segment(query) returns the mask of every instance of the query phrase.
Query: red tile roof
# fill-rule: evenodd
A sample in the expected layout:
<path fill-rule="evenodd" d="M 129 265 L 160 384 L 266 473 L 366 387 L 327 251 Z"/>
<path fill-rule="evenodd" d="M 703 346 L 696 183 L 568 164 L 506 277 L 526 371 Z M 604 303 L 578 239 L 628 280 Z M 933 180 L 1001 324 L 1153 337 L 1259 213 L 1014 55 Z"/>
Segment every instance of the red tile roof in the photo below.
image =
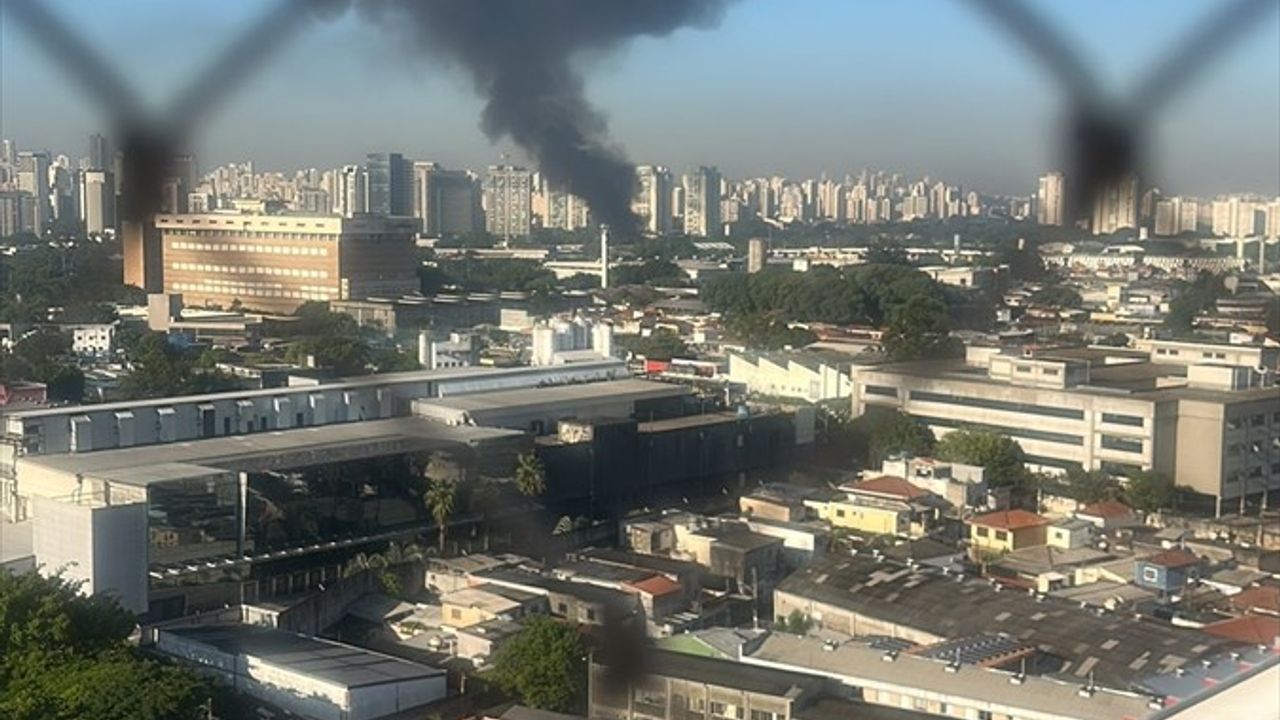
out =
<path fill-rule="evenodd" d="M 650 595 L 656 597 L 664 596 L 669 594 L 681 592 L 681 586 L 677 583 L 662 575 L 655 575 L 645 579 L 634 582 L 626 583 L 627 586 L 639 591 Z"/>
<path fill-rule="evenodd" d="M 1132 509 L 1126 504 L 1116 501 L 1104 501 L 1090 504 L 1077 511 L 1077 514 L 1083 514 L 1091 516 L 1105 518 L 1124 517 L 1132 515 Z"/>
<path fill-rule="evenodd" d="M 1263 585 L 1247 588 L 1231 597 L 1230 602 L 1235 609 L 1245 612 L 1262 612 L 1275 615 L 1280 615 L 1280 586 Z"/>
<path fill-rule="evenodd" d="M 1280 618 L 1274 618 L 1256 615 L 1249 615 L 1241 617 L 1210 624 L 1203 628 L 1204 632 L 1215 636 L 1229 639 L 1244 643 L 1256 645 L 1274 646 L 1280 633 Z"/>
<path fill-rule="evenodd" d="M 1193 554 L 1181 548 L 1173 548 L 1142 559 L 1146 563 L 1157 565 L 1168 568 L 1176 568 L 1187 567 L 1199 564 L 1199 558 Z"/>
<path fill-rule="evenodd" d="M 912 484 L 905 479 L 900 477 L 886 475 L 843 486 L 845 490 L 852 492 L 894 497 L 907 501 L 917 499 L 931 493 Z"/>
<path fill-rule="evenodd" d="M 1020 509 L 993 512 L 971 518 L 968 524 L 1008 530 L 1017 530 L 1050 524 L 1050 520 L 1035 513 Z"/>

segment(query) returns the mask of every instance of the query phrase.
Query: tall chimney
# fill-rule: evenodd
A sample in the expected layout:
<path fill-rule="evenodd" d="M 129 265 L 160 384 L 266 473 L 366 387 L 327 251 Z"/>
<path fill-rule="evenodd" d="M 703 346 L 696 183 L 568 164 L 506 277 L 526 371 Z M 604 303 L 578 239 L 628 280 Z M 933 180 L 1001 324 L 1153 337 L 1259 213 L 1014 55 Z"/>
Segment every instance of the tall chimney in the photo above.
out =
<path fill-rule="evenodd" d="M 609 239 L 609 227 L 606 223 L 601 225 L 600 244 L 601 282 L 601 288 L 606 290 L 609 286 L 609 263 L 608 259 Z"/>

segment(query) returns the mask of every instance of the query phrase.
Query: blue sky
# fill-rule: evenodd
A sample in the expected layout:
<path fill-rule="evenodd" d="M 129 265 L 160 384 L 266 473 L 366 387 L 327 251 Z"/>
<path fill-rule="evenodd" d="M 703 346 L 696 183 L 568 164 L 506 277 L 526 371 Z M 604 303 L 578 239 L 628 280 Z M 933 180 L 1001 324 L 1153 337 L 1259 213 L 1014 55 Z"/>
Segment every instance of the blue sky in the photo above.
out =
<path fill-rule="evenodd" d="M 1039 172 L 1055 165 L 1063 95 L 1014 43 L 963 0 L 738 0 L 713 29 L 683 30 L 665 38 L 641 39 L 607 57 L 584 60 L 589 96 L 609 117 L 613 139 L 634 161 L 669 165 L 716 164 L 727 174 L 841 175 L 868 166 L 932 175 L 992 192 L 1029 193 Z M 388 149 L 454 166 L 482 167 L 512 147 L 491 144 L 476 127 L 480 104 L 461 73 L 415 55 L 352 12 L 338 21 L 310 23 L 206 119 L 197 142 L 202 166 L 250 157 L 266 168 L 327 167 L 360 159 L 365 152 Z M 1280 13 L 1272 13 L 1151 119 L 1151 180 L 1169 191 L 1208 195 L 1232 191 L 1280 192 Z M 150 98 L 160 104 L 227 39 L 265 8 L 261 0 L 48 0 Z M 1216 3 L 1209 0 L 1037 0 L 1034 4 L 1080 48 L 1112 92 L 1122 93 Z M 105 119 L 66 81 L 48 57 L 6 19 L 0 29 L 0 132 L 25 146 L 85 155 L 87 133 L 105 127 Z"/>

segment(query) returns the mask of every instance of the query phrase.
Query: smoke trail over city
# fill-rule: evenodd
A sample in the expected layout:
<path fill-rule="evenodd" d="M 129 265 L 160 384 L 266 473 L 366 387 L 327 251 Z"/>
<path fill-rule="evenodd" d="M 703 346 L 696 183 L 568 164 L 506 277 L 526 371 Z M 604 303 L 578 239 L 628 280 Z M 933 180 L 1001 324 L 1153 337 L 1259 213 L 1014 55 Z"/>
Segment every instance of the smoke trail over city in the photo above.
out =
<path fill-rule="evenodd" d="M 575 63 L 585 55 L 611 50 L 638 36 L 663 36 L 683 27 L 715 24 L 727 0 L 357 0 L 361 12 L 394 32 L 407 34 L 416 48 L 462 66 L 470 73 L 478 93 L 487 100 L 480 126 L 491 139 L 509 137 L 529 154 L 549 181 L 586 200 L 597 220 L 608 224 L 626 236 L 637 230 L 637 221 L 630 209 L 635 172 L 620 150 L 608 141 L 606 119 L 584 96 L 584 77 Z"/>

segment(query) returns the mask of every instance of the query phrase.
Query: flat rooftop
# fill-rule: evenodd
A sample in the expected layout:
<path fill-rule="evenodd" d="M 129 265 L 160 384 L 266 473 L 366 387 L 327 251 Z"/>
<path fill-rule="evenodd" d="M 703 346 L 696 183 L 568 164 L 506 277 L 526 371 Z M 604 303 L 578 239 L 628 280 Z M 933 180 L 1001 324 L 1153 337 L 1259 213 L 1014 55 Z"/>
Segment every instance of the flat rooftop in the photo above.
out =
<path fill-rule="evenodd" d="M 523 366 L 506 368 L 474 367 L 408 371 L 344 378 L 307 385 L 178 396 L 108 403 L 74 405 L 8 412 L 5 416 L 11 418 L 30 418 L 92 412 L 132 410 L 142 406 L 164 406 L 277 396 L 291 392 L 326 390 L 350 390 L 373 387 L 479 378 L 488 380 L 514 376 L 543 374 L 549 372 L 547 367 Z M 613 359 L 576 363 L 561 370 L 592 370 L 613 371 L 621 375 L 626 373 L 624 362 Z"/>
<path fill-rule="evenodd" d="M 855 686 L 919 694 L 932 693 L 969 701 L 979 707 L 1016 708 L 1015 717 L 1034 712 L 1080 720 L 1115 720 L 1144 717 L 1150 713 L 1146 697 L 1138 694 L 1099 690 L 1091 697 L 1083 698 L 1078 695 L 1081 684 L 1028 675 L 1020 686 L 1008 680 L 1013 673 L 965 665 L 955 672 L 947 672 L 947 662 L 901 653 L 891 662 L 885 661 L 885 651 L 852 640 L 832 647 L 819 638 L 773 633 L 743 659 L 743 663 L 812 673 L 842 681 Z"/>
<path fill-rule="evenodd" d="M 108 479 L 124 484 L 143 486 L 159 481 L 212 474 L 219 471 L 250 472 L 308 466 L 327 462 L 460 446 L 478 446 L 486 442 L 521 435 L 514 431 L 484 427 L 448 426 L 420 418 L 409 417 L 336 424 L 99 451 L 22 457 L 18 463 L 65 473 Z"/>
<path fill-rule="evenodd" d="M 636 401 L 662 398 L 687 396 L 691 393 L 688 388 L 680 385 L 635 379 L 619 380 L 484 392 L 419 401 L 415 405 L 437 406 L 467 413 L 504 412 L 549 405 L 573 405 L 596 402 Z"/>
<path fill-rule="evenodd" d="M 1169 399 L 1181 399 L 1215 401 L 1229 400 L 1233 402 L 1272 399 L 1280 400 L 1280 386 L 1225 390 L 1176 384 L 1159 387 L 1159 381 L 1185 383 L 1186 367 L 1175 364 L 1143 362 L 1106 365 L 1099 364 L 1091 366 L 1089 382 L 1064 388 L 1044 388 L 1015 384 L 1005 380 L 989 377 L 987 367 L 969 365 L 959 359 L 944 359 L 881 364 L 864 368 L 865 373 L 882 373 L 930 379 L 961 381 L 1002 388 L 1023 387 L 1028 389 L 1122 397 L 1154 401 Z M 1056 358 L 1040 356 L 1037 360 L 1053 360 Z"/>
<path fill-rule="evenodd" d="M 795 697 L 807 691 L 819 690 L 824 682 L 817 675 L 749 665 L 734 661 L 717 659 L 661 649 L 652 649 L 646 656 L 647 672 L 653 676 L 682 679 L 717 687 L 737 689 L 775 697 Z"/>
<path fill-rule="evenodd" d="M 335 642 L 259 626 L 225 625 L 172 628 L 160 631 L 187 641 L 202 644 L 226 654 L 250 656 L 269 664 L 348 688 L 366 687 L 443 676 L 446 671 Z"/>
<path fill-rule="evenodd" d="M 927 567 L 913 569 L 867 557 L 829 558 L 798 570 L 779 584 L 777 591 L 824 603 L 867 617 L 909 628 L 946 640 L 982 633 L 1003 634 L 1033 645 L 1064 662 L 1057 674 L 1078 682 L 1093 672 L 1099 685 L 1128 689 L 1147 676 L 1164 672 L 1219 652 L 1234 644 L 1201 632 L 1151 620 L 1137 619 L 1130 613 L 1096 613 L 1071 602 L 1050 597 L 1039 601 L 1024 591 L 1009 589 L 998 591 L 985 580 L 949 574 Z"/>

